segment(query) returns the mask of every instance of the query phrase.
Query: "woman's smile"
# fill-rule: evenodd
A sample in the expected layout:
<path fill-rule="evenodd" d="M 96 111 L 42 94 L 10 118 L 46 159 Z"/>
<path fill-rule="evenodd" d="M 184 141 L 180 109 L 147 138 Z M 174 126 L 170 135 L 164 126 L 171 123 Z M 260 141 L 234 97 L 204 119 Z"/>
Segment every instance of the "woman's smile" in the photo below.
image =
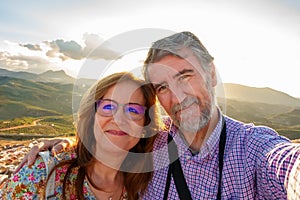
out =
<path fill-rule="evenodd" d="M 117 136 L 127 136 L 128 134 L 127 133 L 120 130 L 108 130 L 104 132 L 106 133 Z"/>

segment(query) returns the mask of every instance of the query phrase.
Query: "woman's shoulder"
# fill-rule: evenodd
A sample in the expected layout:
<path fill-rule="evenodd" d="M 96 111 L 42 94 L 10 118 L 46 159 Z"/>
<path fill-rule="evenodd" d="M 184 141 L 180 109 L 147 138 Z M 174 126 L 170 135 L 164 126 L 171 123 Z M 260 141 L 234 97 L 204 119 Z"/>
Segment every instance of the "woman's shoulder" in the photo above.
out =
<path fill-rule="evenodd" d="M 39 195 L 41 195 L 43 190 L 41 186 L 45 185 L 46 180 L 47 176 L 46 167 L 44 160 L 40 157 L 38 157 L 35 162 L 32 166 L 25 165 L 15 174 L 10 177 L 6 182 L 1 191 L 3 200 L 4 199 L 19 199 L 23 198 L 28 199 L 38 199 Z"/>
<path fill-rule="evenodd" d="M 69 149 L 66 151 L 62 152 L 58 154 L 54 154 L 50 152 L 50 155 L 54 160 L 56 164 L 62 162 L 60 161 L 72 160 L 78 157 L 77 156 L 77 155 L 73 149 Z"/>

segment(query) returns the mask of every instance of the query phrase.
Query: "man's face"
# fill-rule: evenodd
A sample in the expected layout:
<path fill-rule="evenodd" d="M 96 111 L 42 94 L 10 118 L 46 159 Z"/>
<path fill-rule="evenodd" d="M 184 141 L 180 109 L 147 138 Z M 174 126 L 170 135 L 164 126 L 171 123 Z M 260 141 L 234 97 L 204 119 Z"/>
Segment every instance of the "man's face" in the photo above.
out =
<path fill-rule="evenodd" d="M 213 63 L 211 72 L 205 72 L 197 59 L 190 50 L 184 50 L 180 52 L 181 58 L 172 55 L 168 55 L 164 57 L 157 62 L 151 64 L 148 68 L 149 79 L 155 87 L 157 96 L 161 104 L 174 121 L 177 126 L 186 131 L 191 132 L 197 132 L 205 126 L 209 121 L 211 117 L 214 105 L 214 99 L 213 88 L 216 84 L 216 78 Z"/>

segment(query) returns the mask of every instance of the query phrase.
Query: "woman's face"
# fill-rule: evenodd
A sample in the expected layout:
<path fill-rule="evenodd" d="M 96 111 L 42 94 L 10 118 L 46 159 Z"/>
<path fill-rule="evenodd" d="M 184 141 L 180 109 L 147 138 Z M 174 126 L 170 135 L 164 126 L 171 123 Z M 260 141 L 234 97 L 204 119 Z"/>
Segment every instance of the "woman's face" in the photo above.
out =
<path fill-rule="evenodd" d="M 145 106 L 146 101 L 145 100 L 142 91 L 137 84 L 131 81 L 124 81 L 112 86 L 102 98 L 106 102 L 98 103 L 97 111 L 95 115 L 94 131 L 97 144 L 97 151 L 99 150 L 102 152 L 113 152 L 128 151 L 138 143 L 141 136 L 144 125 L 145 118 L 144 114 L 139 112 L 143 110 L 141 106 Z"/>

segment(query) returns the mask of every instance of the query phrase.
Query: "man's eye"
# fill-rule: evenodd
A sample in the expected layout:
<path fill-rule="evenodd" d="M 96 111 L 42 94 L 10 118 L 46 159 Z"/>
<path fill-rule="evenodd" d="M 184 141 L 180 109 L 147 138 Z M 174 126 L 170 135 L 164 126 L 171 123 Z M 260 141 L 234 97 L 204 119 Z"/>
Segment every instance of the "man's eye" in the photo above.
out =
<path fill-rule="evenodd" d="M 168 86 L 165 84 L 163 84 L 159 86 L 156 88 L 156 93 L 164 93 L 166 90 L 167 92 Z"/>
<path fill-rule="evenodd" d="M 178 77 L 178 81 L 183 81 L 190 80 L 188 79 L 192 76 L 190 75 L 186 74 L 184 75 L 180 75 L 182 76 Z"/>

